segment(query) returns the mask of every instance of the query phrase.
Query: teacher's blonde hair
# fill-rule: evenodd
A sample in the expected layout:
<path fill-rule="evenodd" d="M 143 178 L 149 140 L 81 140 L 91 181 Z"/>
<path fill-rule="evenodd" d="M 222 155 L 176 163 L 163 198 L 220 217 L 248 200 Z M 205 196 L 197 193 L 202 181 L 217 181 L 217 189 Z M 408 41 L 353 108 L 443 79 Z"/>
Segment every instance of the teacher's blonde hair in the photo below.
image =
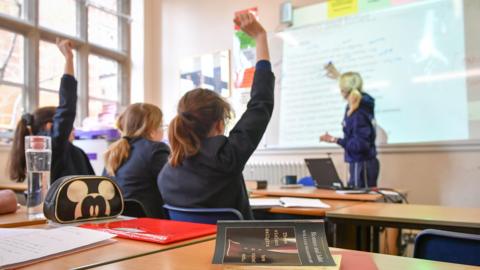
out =
<path fill-rule="evenodd" d="M 349 105 L 349 109 L 347 112 L 347 116 L 350 116 L 354 111 L 358 109 L 361 101 L 362 95 L 363 82 L 362 78 L 359 73 L 355 72 L 346 72 L 341 75 L 339 81 L 339 85 L 341 90 L 347 92 L 347 100 Z"/>

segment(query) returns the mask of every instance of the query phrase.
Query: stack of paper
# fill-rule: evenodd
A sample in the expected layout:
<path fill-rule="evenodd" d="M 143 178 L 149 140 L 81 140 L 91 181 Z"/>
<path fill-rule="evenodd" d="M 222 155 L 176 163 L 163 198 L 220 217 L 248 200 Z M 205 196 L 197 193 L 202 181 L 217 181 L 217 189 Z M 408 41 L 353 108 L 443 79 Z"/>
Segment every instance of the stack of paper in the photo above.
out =
<path fill-rule="evenodd" d="M 250 198 L 250 204 L 252 208 L 259 208 L 282 207 L 295 207 L 316 208 L 330 208 L 330 205 L 327 204 L 318 199 L 299 198 L 295 197 L 282 197 L 278 198 Z"/>
<path fill-rule="evenodd" d="M 300 207 L 321 208 L 330 208 L 330 205 L 324 203 L 319 199 L 298 198 L 294 197 L 282 197 L 281 196 L 280 201 L 284 207 Z"/>
<path fill-rule="evenodd" d="M 0 231 L 0 268 L 15 268 L 54 257 L 59 256 L 100 245 L 105 244 L 112 243 L 111 238 L 116 235 L 103 232 L 69 226 L 55 229 L 30 231 L 21 229 L 4 231 Z"/>
<path fill-rule="evenodd" d="M 249 200 L 251 208 L 264 208 L 277 207 L 282 206 L 282 205 L 279 200 L 279 198 L 273 198 L 275 199 L 267 198 L 250 198 Z"/>

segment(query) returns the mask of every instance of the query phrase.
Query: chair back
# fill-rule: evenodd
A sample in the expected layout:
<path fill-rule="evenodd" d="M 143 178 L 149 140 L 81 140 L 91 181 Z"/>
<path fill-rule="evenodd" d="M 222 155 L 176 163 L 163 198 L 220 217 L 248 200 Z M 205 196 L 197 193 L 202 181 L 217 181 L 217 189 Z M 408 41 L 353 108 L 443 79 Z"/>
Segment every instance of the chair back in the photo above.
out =
<path fill-rule="evenodd" d="M 415 241 L 414 253 L 414 257 L 424 259 L 446 262 L 471 265 L 480 266 L 480 235 L 460 233 L 440 230 L 427 229 L 418 234 Z"/>
<path fill-rule="evenodd" d="M 172 220 L 189 222 L 209 224 L 216 224 L 218 220 L 243 220 L 243 216 L 238 210 L 231 208 L 185 208 L 173 206 L 166 204 L 165 203 L 164 208 L 167 212 L 170 219 Z"/>
<path fill-rule="evenodd" d="M 143 205 L 140 201 L 133 199 L 124 199 L 124 210 L 122 214 L 122 215 L 126 216 L 135 217 L 147 217 L 147 212 L 144 207 Z"/>

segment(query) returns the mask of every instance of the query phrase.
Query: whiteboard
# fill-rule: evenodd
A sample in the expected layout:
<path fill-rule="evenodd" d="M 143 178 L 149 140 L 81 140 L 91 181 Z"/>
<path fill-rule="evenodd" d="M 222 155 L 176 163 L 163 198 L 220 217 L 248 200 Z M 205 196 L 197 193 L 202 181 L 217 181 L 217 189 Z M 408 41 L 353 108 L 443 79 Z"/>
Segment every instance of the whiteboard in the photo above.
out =
<path fill-rule="evenodd" d="M 359 8 L 350 14 L 332 18 L 327 2 L 301 8 L 294 11 L 294 23 L 292 27 L 276 34 L 271 38 L 272 52 L 277 80 L 275 112 L 264 139 L 261 148 L 284 148 L 319 147 L 328 145 L 319 142 L 319 136 L 327 131 L 336 136 L 342 136 L 341 125 L 346 104 L 340 95 L 337 83 L 324 76 L 323 66 L 331 61 L 342 71 L 356 71 L 362 74 L 364 81 L 364 90 L 376 99 L 376 118 L 379 142 L 387 144 L 420 143 L 480 140 L 480 38 L 478 34 L 480 27 L 480 0 L 424 0 L 395 5 L 393 0 L 390 4 L 363 10 Z"/>

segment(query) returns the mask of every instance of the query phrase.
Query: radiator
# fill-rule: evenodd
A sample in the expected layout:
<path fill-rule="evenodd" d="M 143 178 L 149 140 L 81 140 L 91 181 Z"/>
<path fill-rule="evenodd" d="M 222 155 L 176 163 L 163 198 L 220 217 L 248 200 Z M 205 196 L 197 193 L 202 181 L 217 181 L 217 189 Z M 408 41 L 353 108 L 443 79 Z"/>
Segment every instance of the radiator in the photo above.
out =
<path fill-rule="evenodd" d="M 287 162 L 255 162 L 247 163 L 244 169 L 243 173 L 245 180 L 267 180 L 269 185 L 278 185 L 282 184 L 282 177 L 286 175 L 296 175 L 298 179 L 310 175 L 306 166 L 305 162 Z"/>

